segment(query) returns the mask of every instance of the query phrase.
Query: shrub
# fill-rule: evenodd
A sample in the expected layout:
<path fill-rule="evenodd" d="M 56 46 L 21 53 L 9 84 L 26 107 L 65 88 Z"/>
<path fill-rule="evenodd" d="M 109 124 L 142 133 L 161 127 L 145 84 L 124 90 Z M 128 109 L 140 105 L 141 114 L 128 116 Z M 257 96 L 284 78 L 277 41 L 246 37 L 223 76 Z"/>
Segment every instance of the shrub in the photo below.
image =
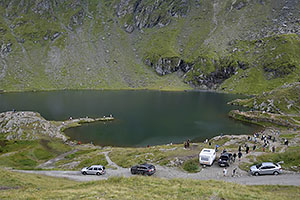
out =
<path fill-rule="evenodd" d="M 200 170 L 198 158 L 196 158 L 194 159 L 188 160 L 183 163 L 183 169 L 188 172 L 193 173 L 199 172 Z"/>

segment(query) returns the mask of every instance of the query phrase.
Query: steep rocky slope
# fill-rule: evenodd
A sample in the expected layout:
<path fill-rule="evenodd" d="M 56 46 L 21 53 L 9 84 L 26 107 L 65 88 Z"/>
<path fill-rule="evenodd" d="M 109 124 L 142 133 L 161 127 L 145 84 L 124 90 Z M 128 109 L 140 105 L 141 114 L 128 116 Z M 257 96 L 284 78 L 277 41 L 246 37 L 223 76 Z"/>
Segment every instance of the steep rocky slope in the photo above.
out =
<path fill-rule="evenodd" d="M 190 87 L 224 90 L 228 92 L 251 93 L 258 93 L 271 90 L 283 84 L 299 81 L 300 59 L 299 31 L 300 17 L 300 2 L 296 0 L 192 0 L 114 0 L 110 1 L 100 0 L 44 0 L 34 1 L 12 0 L 2 0 L 0 4 L 0 90 L 30 90 L 103 88 L 118 89 L 139 88 L 162 89 L 186 89 Z"/>

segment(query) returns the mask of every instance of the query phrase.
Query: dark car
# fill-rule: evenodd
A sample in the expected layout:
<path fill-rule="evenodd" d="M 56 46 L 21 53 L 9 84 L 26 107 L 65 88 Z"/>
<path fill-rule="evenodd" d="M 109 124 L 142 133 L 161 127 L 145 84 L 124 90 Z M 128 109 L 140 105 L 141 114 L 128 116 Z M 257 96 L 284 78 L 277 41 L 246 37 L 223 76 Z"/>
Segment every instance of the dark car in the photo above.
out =
<path fill-rule="evenodd" d="M 131 174 L 136 174 L 149 175 L 147 176 L 153 175 L 156 171 L 155 166 L 150 164 L 144 163 L 146 164 L 136 165 L 131 167 Z"/>
<path fill-rule="evenodd" d="M 225 166 L 229 166 L 230 161 L 231 163 L 232 158 L 232 154 L 227 152 L 223 152 L 225 153 L 222 153 L 218 161 L 218 165 L 222 167 L 222 166 L 227 167 Z"/>

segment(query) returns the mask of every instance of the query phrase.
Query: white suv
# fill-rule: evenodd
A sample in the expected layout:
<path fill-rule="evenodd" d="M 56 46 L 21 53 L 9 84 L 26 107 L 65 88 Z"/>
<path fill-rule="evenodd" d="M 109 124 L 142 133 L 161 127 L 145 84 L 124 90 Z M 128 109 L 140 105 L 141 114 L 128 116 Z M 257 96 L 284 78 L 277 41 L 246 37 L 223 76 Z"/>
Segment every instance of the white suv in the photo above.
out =
<path fill-rule="evenodd" d="M 97 176 L 105 174 L 105 167 L 101 165 L 93 165 L 89 167 L 83 167 L 85 168 L 81 169 L 81 173 L 84 175 L 90 174 L 91 175 L 99 175 Z"/>

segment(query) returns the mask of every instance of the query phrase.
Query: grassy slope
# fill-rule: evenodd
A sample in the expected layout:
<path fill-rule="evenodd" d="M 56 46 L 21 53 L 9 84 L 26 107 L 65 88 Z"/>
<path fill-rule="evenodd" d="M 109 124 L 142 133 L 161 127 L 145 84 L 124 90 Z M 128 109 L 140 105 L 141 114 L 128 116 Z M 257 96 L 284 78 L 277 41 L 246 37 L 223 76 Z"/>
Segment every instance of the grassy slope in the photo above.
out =
<path fill-rule="evenodd" d="M 57 7 L 52 4 L 52 12 L 44 13 L 40 16 L 32 11 L 33 5 L 26 5 L 23 11 L 22 8 L 16 9 L 20 2 L 15 0 L 12 4 L 17 11 L 17 16 L 13 15 L 9 17 L 2 15 L 0 17 L 0 26 L 5 28 L 5 33 L 0 39 L 5 44 L 11 42 L 13 51 L 4 59 L 7 65 L 6 69 L 5 78 L 0 80 L 1 89 L 10 91 L 19 90 L 80 89 L 84 89 L 88 88 L 95 89 L 123 89 L 136 88 L 165 89 L 172 90 L 177 89 L 182 90 L 191 88 L 185 84 L 176 76 L 159 77 L 150 69 L 146 67 L 134 51 L 134 45 L 128 35 L 112 20 L 116 18 L 114 9 L 115 1 L 105 2 L 90 1 L 73 7 L 70 0 L 62 4 Z M 70 18 L 82 10 L 86 11 L 85 12 L 81 25 L 72 25 Z M 0 5 L 1 13 L 10 12 L 10 8 L 4 9 Z M 51 38 L 56 33 L 61 33 L 58 38 L 52 40 Z M 23 38 L 25 42 L 18 42 L 15 40 Z M 12 29 L 8 28 L 12 23 L 15 27 Z M 29 10 L 24 12 L 25 8 Z"/>
<path fill-rule="evenodd" d="M 13 0 L 7 9 L 8 2 L 4 1 L 4 5 L 0 6 L 0 26 L 4 31 L 0 31 L 0 42 L 6 44 L 11 41 L 13 51 L 4 57 L 2 61 L 2 69 L 5 68 L 5 78 L 0 78 L 1 90 L 40 90 L 63 89 L 102 89 L 114 89 L 145 88 L 154 89 L 181 90 L 191 88 L 175 75 L 170 75 L 162 77 L 156 75 L 154 71 L 144 64 L 145 59 L 149 58 L 154 62 L 161 58 L 179 57 L 190 63 L 195 63 L 194 68 L 187 75 L 185 81 L 195 83 L 194 77 L 200 76 L 200 72 L 206 74 L 215 71 L 217 67 L 223 67 L 219 60 L 225 56 L 231 57 L 234 62 L 246 60 L 250 67 L 229 79 L 219 88 L 227 92 L 248 93 L 257 93 L 270 90 L 286 82 L 297 81 L 299 72 L 299 39 L 295 35 L 287 36 L 277 39 L 272 37 L 265 40 L 266 48 L 255 46 L 255 41 L 248 41 L 253 36 L 258 35 L 261 29 L 272 25 L 271 19 L 276 17 L 276 13 L 271 9 L 281 9 L 278 2 L 266 1 L 263 4 L 259 1 L 252 1 L 240 9 L 235 9 L 241 1 L 226 0 L 213 2 L 209 0 L 203 0 L 199 2 L 188 1 L 189 11 L 186 17 L 173 17 L 170 24 L 161 28 L 156 27 L 145 29 L 141 32 L 136 30 L 130 34 L 126 33 L 122 27 L 125 21 L 129 22 L 133 20 L 132 16 L 121 18 L 116 17 L 116 4 L 120 1 L 84 1 L 79 5 L 71 1 L 66 1 L 55 6 L 54 2 L 50 1 L 50 10 L 40 10 L 43 14 L 39 15 L 32 11 L 38 6 L 26 2 L 22 7 L 19 0 Z M 297 67 L 291 74 L 277 78 L 271 78 L 263 70 L 264 64 L 272 68 L 279 68 L 283 65 L 293 64 Z M 242 40 L 232 46 L 228 45 L 230 41 Z M 163 6 L 161 11 L 157 11 L 153 14 L 164 14 Z M 264 63 L 257 63 L 257 58 L 267 61 Z M 56 33 L 61 33 L 56 39 L 51 38 Z M 239 48 L 237 52 L 231 53 L 233 48 Z M 273 59 L 278 55 L 282 56 L 273 62 Z M 245 53 L 246 49 L 250 49 L 250 53 Z M 72 19 L 77 16 L 77 22 Z M 145 5 L 150 3 L 145 0 Z M 286 39 L 287 43 L 281 43 Z M 273 51 L 273 47 L 278 47 Z"/>
<path fill-rule="evenodd" d="M 71 150 L 71 147 L 62 143 L 61 141 L 51 139 L 49 140 L 45 139 L 40 140 L 30 141 L 14 141 L 0 140 L 0 166 L 10 167 L 18 169 L 32 169 L 38 166 L 38 165 L 63 153 Z"/>
<path fill-rule="evenodd" d="M 300 65 L 300 37 L 294 34 L 284 35 L 271 37 L 260 40 L 254 40 L 249 42 L 245 41 L 237 42 L 239 43 L 233 47 L 237 49 L 233 55 L 234 59 L 247 64 L 249 67 L 245 70 L 240 70 L 239 73 L 224 82 L 221 87 L 227 91 L 231 91 L 242 93 L 260 94 L 264 91 L 269 91 L 278 87 L 284 84 L 287 84 L 299 81 Z"/>
<path fill-rule="evenodd" d="M 217 181 L 174 180 L 168 180 L 149 177 L 119 178 L 111 178 L 105 181 L 99 181 L 84 183 L 80 183 L 67 180 L 41 176 L 42 175 L 33 175 L 10 172 L 0 168 L 0 186 L 9 189 L 4 190 L 0 190 L 0 199 L 50 199 L 56 198 L 63 199 L 90 199 L 88 198 L 112 199 L 188 199 L 254 199 L 258 198 L 263 199 L 296 199 L 300 198 L 299 187 L 289 186 L 245 186 L 236 184 Z"/>

